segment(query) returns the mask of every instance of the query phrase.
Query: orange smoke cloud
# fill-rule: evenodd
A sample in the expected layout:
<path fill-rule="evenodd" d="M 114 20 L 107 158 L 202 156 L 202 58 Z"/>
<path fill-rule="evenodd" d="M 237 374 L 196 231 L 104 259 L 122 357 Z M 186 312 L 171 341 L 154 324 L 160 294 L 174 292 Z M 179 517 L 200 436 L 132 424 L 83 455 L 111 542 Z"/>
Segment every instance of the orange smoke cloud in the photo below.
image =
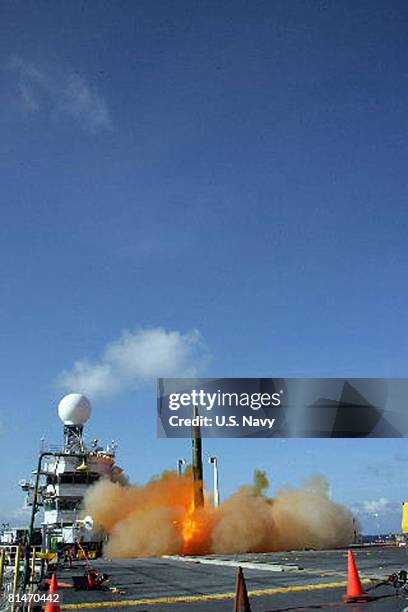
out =
<path fill-rule="evenodd" d="M 258 472 L 258 482 L 253 486 L 242 487 L 217 509 L 212 506 L 206 494 L 206 507 L 193 510 L 193 481 L 190 473 L 180 477 L 170 471 L 142 486 L 130 486 L 103 480 L 90 487 L 85 496 L 85 512 L 92 515 L 96 524 L 110 536 L 104 552 L 110 557 L 157 556 L 167 554 L 191 554 L 261 552 L 309 548 L 319 549 L 347 545 L 353 541 L 355 525 L 351 511 L 329 499 L 327 483 L 321 476 L 309 481 L 302 489 L 287 489 L 279 491 L 275 498 L 269 499 L 262 492 L 269 485 L 264 475 Z M 258 486 L 261 475 L 262 486 Z"/>

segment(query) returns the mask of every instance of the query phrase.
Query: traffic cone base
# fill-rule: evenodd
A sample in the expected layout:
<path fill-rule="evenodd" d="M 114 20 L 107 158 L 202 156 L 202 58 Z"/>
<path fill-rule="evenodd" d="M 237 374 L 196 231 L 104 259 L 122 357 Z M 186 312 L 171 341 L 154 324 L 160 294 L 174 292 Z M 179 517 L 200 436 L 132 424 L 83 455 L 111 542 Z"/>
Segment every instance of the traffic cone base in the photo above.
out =
<path fill-rule="evenodd" d="M 370 601 L 372 597 L 363 591 L 361 583 L 355 561 L 353 553 L 350 549 L 348 552 L 348 569 L 347 592 L 342 599 L 347 603 L 362 603 Z"/>
<path fill-rule="evenodd" d="M 346 595 L 343 596 L 343 600 L 347 603 L 362 603 L 370 601 L 372 598 L 367 594 L 362 594 L 362 595 L 354 597 L 350 597 Z"/>

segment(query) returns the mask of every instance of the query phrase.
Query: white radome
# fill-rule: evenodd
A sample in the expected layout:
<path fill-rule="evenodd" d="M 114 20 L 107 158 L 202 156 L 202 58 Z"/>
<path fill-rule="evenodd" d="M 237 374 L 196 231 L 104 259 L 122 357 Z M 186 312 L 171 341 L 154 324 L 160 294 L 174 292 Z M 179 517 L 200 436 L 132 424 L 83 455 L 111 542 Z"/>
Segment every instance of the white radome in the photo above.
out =
<path fill-rule="evenodd" d="M 58 406 L 58 414 L 63 423 L 67 425 L 82 425 L 90 418 L 92 409 L 89 401 L 86 396 L 78 393 L 72 393 L 63 397 Z"/>

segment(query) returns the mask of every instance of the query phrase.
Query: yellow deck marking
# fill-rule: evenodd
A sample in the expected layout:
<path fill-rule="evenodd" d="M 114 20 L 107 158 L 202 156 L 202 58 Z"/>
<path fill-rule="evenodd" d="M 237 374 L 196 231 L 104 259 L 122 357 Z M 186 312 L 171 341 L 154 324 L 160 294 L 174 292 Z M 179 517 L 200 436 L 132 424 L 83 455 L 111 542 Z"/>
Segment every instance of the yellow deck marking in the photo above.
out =
<path fill-rule="evenodd" d="M 204 601 L 233 599 L 235 596 L 235 592 L 229 592 L 229 593 L 183 596 L 153 598 L 149 599 L 127 600 L 68 604 L 62 605 L 60 609 L 67 610 L 96 609 L 101 608 L 142 606 L 151 605 L 182 603 L 190 603 Z M 279 587 L 249 591 L 248 594 L 251 597 L 282 594 L 327 589 L 342 588 L 347 586 L 347 581 L 322 583 L 315 584 L 301 585 L 289 587 Z M 362 579 L 360 583 L 367 584 L 373 581 L 370 579 Z"/>

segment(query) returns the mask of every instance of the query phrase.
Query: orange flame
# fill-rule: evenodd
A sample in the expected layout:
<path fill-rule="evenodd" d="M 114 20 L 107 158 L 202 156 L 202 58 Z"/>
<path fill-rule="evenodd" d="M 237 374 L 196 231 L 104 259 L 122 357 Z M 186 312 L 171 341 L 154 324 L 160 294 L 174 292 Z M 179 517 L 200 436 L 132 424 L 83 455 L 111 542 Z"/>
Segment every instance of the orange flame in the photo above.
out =
<path fill-rule="evenodd" d="M 190 554 L 191 550 L 191 546 L 194 541 L 195 537 L 197 533 L 198 524 L 194 516 L 194 503 L 191 503 L 190 507 L 183 518 L 182 525 L 182 538 L 183 542 L 182 553 L 183 555 Z"/>
<path fill-rule="evenodd" d="M 207 507 L 195 508 L 194 497 L 194 483 L 190 490 L 190 500 L 186 506 L 184 515 L 182 519 L 181 527 L 182 547 L 181 554 L 186 555 L 198 555 L 208 553 L 210 549 L 211 532 L 213 528 L 215 519 L 213 511 Z"/>

